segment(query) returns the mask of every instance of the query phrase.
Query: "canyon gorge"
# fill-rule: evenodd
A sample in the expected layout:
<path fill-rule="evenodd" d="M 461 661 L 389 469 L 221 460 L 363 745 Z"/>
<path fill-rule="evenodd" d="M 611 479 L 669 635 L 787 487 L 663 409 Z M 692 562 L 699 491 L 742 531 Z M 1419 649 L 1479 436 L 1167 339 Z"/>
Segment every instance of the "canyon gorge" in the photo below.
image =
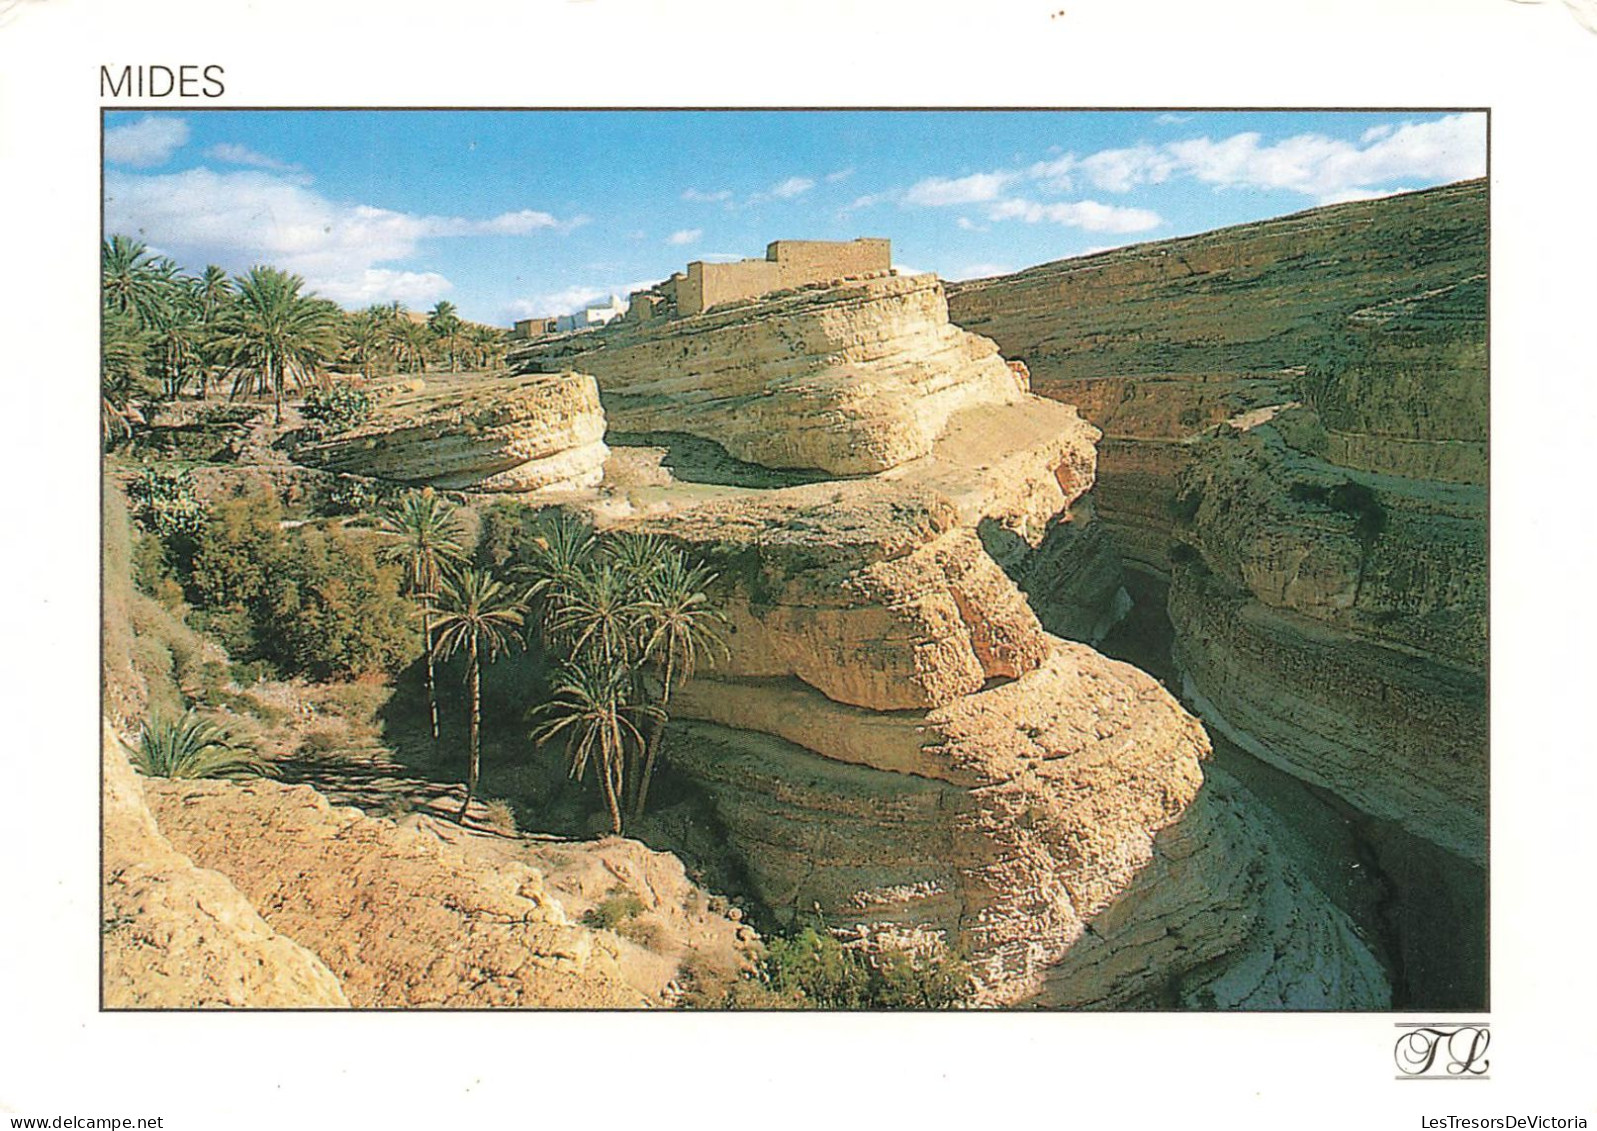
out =
<path fill-rule="evenodd" d="M 273 474 L 433 487 L 480 509 L 496 498 L 571 513 L 601 531 L 654 535 L 715 573 L 706 593 L 726 619 L 725 646 L 672 699 L 665 811 L 643 844 L 609 837 L 587 852 L 467 844 L 434 818 L 394 818 L 327 800 L 307 785 L 140 782 L 107 736 L 105 997 L 109 1005 L 494 1006 L 629 1008 L 674 1003 L 673 968 L 580 917 L 597 896 L 567 877 L 584 869 L 625 877 L 672 938 L 715 938 L 722 955 L 754 943 L 741 918 L 700 912 L 702 875 L 735 875 L 762 932 L 821 922 L 851 945 L 959 955 L 971 968 L 976 1006 L 1094 1009 L 1465 1009 L 1486 1005 L 1487 518 L 1486 185 L 1468 182 L 1068 260 L 968 283 L 878 271 L 716 305 L 704 311 L 517 344 L 507 377 L 428 378 L 388 389 L 359 427 L 286 445 Z M 107 643 L 107 701 L 140 703 L 137 650 Z M 136 595 L 106 617 L 158 618 Z M 352 883 L 305 882 L 324 866 Z"/>

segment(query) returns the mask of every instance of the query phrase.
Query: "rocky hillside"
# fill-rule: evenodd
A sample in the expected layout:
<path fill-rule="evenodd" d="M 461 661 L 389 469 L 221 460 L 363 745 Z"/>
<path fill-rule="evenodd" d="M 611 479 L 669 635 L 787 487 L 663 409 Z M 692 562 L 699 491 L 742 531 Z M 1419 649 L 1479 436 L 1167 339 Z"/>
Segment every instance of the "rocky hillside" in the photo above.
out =
<path fill-rule="evenodd" d="M 602 522 L 666 535 L 712 565 L 722 578 L 716 595 L 730 622 L 730 656 L 678 694 L 676 713 L 697 720 L 672 741 L 672 766 L 706 794 L 761 901 L 781 922 L 804 922 L 816 911 L 862 936 L 934 941 L 967 952 L 981 975 L 981 1001 L 1086 1007 L 1340 1007 L 1386 1003 L 1386 975 L 1349 920 L 1270 847 L 1244 794 L 1204 779 L 1208 742 L 1201 727 L 1149 676 L 1049 634 L 999 563 L 1018 569 L 1082 518 L 1071 509 L 1092 487 L 1094 430 L 1046 399 L 1023 395 L 958 410 L 923 455 L 875 476 L 705 497 L 664 493 L 645 516 L 595 508 Z"/>
<path fill-rule="evenodd" d="M 1449 1001 L 1482 1001 L 1487 760 L 1487 514 L 1486 185 L 1476 181 L 1057 263 L 951 289 L 952 315 L 1028 363 L 1038 390 L 1078 406 L 1103 432 L 1096 510 L 1127 564 L 1142 572 L 1141 594 L 1166 606 L 1182 691 L 1216 733 L 1374 817 L 1372 851 L 1396 884 L 1399 950 L 1428 934 L 1456 952 L 1462 925 L 1473 986 L 1451 985 Z M 1440 850 L 1419 867 L 1409 841 L 1378 831 L 1382 822 Z"/>
<path fill-rule="evenodd" d="M 459 378 L 441 374 L 413 382 L 418 388 L 396 388 L 380 399 L 369 421 L 324 440 L 297 445 L 294 458 L 324 470 L 439 488 L 524 492 L 591 487 L 599 482 L 608 451 L 603 441 L 605 422 L 593 378 L 571 372 L 515 379 Z"/>
<path fill-rule="evenodd" d="M 1041 265 L 1009 276 L 948 285 L 950 318 L 958 325 L 996 340 L 1005 357 L 1028 365 L 1034 392 L 1074 405 L 1105 434 L 1099 453 L 1098 515 L 1113 528 L 1127 560 L 1163 570 L 1172 538 L 1176 481 L 1191 460 L 1191 440 L 1250 409 L 1302 399 L 1301 374 L 1340 348 L 1348 319 L 1364 311 L 1367 319 L 1430 292 L 1485 278 L 1487 211 L 1485 182 L 1474 181 L 1380 200 L 1331 206 L 1273 220 Z M 1484 452 L 1484 414 L 1476 407 L 1474 420 L 1457 419 L 1447 439 L 1474 450 L 1477 468 Z"/>
<path fill-rule="evenodd" d="M 958 409 L 975 405 L 1016 403 L 1024 390 L 990 341 L 950 325 L 942 285 L 934 276 L 882 277 L 821 286 L 730 304 L 685 319 L 609 326 L 604 332 L 531 343 L 512 355 L 511 362 L 532 370 L 576 369 L 596 376 L 612 430 L 633 433 L 687 433 L 714 441 L 739 459 L 773 468 L 817 469 L 836 476 L 878 472 L 924 455 Z"/>
<path fill-rule="evenodd" d="M 337 978 L 317 956 L 272 928 L 224 874 L 199 866 L 173 846 L 155 824 L 139 778 L 133 771 L 114 732 L 106 728 L 101 742 L 104 789 L 103 846 L 102 1001 L 107 1008 L 341 1007 L 350 1005 Z"/>

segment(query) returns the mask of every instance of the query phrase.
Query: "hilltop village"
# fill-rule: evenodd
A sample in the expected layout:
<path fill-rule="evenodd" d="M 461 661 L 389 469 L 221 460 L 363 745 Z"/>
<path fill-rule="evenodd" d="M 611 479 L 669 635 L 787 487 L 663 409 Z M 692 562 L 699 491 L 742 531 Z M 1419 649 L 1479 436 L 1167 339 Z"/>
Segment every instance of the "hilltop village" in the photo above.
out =
<path fill-rule="evenodd" d="M 1485 1003 L 1486 557 L 1485 184 L 1477 181 L 1052 263 L 966 284 L 894 272 L 889 239 L 771 241 L 762 258 L 705 263 L 577 316 L 526 319 L 475 364 L 338 372 L 269 400 L 131 396 L 106 446 L 105 996 L 107 1006 L 504 1006 L 610 1008 L 1470 1009 Z M 218 776 L 163 775 L 153 764 L 157 719 L 214 728 L 189 740 L 236 756 Z"/>

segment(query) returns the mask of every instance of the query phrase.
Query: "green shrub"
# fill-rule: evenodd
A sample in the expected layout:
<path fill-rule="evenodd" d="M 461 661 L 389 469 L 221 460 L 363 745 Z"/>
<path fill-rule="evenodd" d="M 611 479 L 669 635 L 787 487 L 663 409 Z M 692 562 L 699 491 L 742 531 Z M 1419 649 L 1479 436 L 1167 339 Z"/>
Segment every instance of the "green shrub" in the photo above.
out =
<path fill-rule="evenodd" d="M 196 495 L 192 476 L 189 471 L 148 467 L 129 483 L 127 491 L 134 517 L 147 529 L 166 541 L 197 535 L 205 524 L 207 512 L 205 505 Z"/>
<path fill-rule="evenodd" d="M 381 503 L 383 496 L 376 484 L 370 480 L 355 476 L 339 475 L 329 489 L 326 496 L 325 513 L 332 515 L 359 514 L 371 511 Z"/>
<path fill-rule="evenodd" d="M 1361 542 L 1370 543 L 1385 529 L 1387 518 L 1386 511 L 1370 487 L 1345 479 L 1342 483 L 1329 487 L 1302 481 L 1294 482 L 1289 488 L 1289 496 L 1296 501 L 1323 506 L 1355 519 L 1354 534 Z"/>
<path fill-rule="evenodd" d="M 130 747 L 130 757 L 135 768 L 147 776 L 183 779 L 258 776 L 270 773 L 270 767 L 258 759 L 253 751 L 216 723 L 202 718 L 191 710 L 175 720 L 156 716 L 146 722 L 136 745 Z"/>
<path fill-rule="evenodd" d="M 354 428 L 369 418 L 372 406 L 371 398 L 366 392 L 345 381 L 337 381 L 312 389 L 306 396 L 301 411 L 307 423 L 306 431 L 317 438 Z"/>
<path fill-rule="evenodd" d="M 754 977 L 769 994 L 732 994 L 728 1001 L 732 1006 L 748 1006 L 764 999 L 764 1006 L 785 1004 L 798 1008 L 843 1009 L 945 1009 L 969 1001 L 976 989 L 967 964 L 955 954 L 918 955 L 886 945 L 872 950 L 846 946 L 827 931 L 807 928 L 792 938 L 775 937 L 767 940 L 767 952 Z"/>
<path fill-rule="evenodd" d="M 281 508 L 274 496 L 262 492 L 222 502 L 200 533 L 184 588 L 200 624 L 218 638 L 237 660 L 264 660 L 284 674 L 306 674 L 318 679 L 397 671 L 420 651 L 412 607 L 400 596 L 398 569 L 377 562 L 370 540 L 335 527 L 325 531 L 312 526 L 283 530 Z"/>
<path fill-rule="evenodd" d="M 603 901 L 583 915 L 582 920 L 585 925 L 599 929 L 615 930 L 623 923 L 642 914 L 646 910 L 640 898 L 633 891 L 621 889 L 614 891 Z"/>

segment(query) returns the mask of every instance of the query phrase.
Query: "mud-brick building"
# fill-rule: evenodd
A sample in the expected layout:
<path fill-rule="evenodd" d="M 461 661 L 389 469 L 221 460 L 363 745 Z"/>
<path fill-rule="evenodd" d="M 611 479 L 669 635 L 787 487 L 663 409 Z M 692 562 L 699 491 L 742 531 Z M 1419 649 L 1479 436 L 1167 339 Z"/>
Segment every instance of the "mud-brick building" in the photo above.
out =
<path fill-rule="evenodd" d="M 849 241 L 781 240 L 769 243 L 764 258 L 722 263 L 690 262 L 685 273 L 678 273 L 653 290 L 653 300 L 633 296 L 634 320 L 647 320 L 659 309 L 673 307 L 677 316 L 694 315 L 723 304 L 808 285 L 891 271 L 891 243 L 886 238 L 862 238 Z"/>

